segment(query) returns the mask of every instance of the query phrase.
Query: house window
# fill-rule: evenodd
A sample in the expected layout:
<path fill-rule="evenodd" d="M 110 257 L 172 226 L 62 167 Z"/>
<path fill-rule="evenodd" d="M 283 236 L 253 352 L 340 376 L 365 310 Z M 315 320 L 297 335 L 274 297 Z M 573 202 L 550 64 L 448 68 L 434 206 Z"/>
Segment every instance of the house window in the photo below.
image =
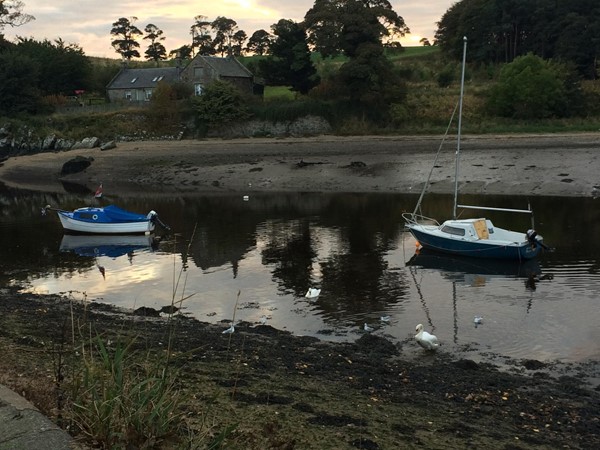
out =
<path fill-rule="evenodd" d="M 145 91 L 145 100 L 148 101 L 151 99 L 152 95 L 152 89 L 149 89 Z"/>
<path fill-rule="evenodd" d="M 135 83 L 137 79 L 137 77 L 136 77 L 132 79 L 131 82 L 131 83 Z"/>
<path fill-rule="evenodd" d="M 203 88 L 201 84 L 200 83 L 196 83 L 194 86 L 194 91 L 196 96 L 198 96 L 202 95 Z"/>
<path fill-rule="evenodd" d="M 132 95 L 131 91 L 126 91 L 125 94 L 125 99 L 131 101 L 132 99 Z"/>
<path fill-rule="evenodd" d="M 152 81 L 155 82 L 158 80 L 158 77 L 154 77 Z"/>

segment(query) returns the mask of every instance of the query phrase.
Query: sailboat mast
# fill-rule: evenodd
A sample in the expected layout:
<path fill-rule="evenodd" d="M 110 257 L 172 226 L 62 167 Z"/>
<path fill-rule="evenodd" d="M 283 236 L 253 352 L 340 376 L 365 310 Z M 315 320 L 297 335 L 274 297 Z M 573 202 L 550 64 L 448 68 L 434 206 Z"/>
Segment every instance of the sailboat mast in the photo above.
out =
<path fill-rule="evenodd" d="M 467 38 L 465 35 L 463 38 L 463 53 L 461 77 L 458 123 L 457 143 L 455 169 L 454 203 L 453 204 L 453 218 L 457 219 L 457 207 L 458 185 L 459 174 L 460 154 L 461 139 L 462 117 L 463 104 L 464 86 L 465 70 L 466 60 Z"/>

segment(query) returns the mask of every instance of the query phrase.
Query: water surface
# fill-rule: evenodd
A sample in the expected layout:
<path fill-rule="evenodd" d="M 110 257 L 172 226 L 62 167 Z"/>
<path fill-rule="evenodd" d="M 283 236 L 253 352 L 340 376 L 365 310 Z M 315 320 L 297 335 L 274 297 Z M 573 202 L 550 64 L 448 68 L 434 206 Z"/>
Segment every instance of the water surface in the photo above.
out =
<path fill-rule="evenodd" d="M 374 332 L 404 343 L 406 351 L 418 351 L 412 340 L 416 323 L 422 323 L 442 341 L 444 350 L 547 360 L 577 361 L 600 357 L 600 314 L 599 209 L 594 199 L 564 199 L 537 197 L 530 201 L 536 213 L 536 229 L 555 250 L 528 264 L 496 264 L 475 260 L 462 260 L 423 253 L 415 255 L 415 240 L 404 229 L 401 213 L 413 209 L 417 196 L 370 194 L 252 194 L 246 202 L 241 194 L 172 198 L 107 198 L 124 208 L 144 213 L 154 208 L 173 231 L 158 242 L 145 237 L 111 239 L 109 243 L 95 238 L 65 235 L 56 215 L 41 216 L 40 209 L 45 203 L 70 209 L 94 202 L 88 194 L 74 193 L 53 196 L 5 189 L 0 190 L 0 283 L 24 285 L 27 291 L 42 293 L 65 293 L 76 299 L 104 302 L 127 308 L 145 306 L 159 308 L 191 295 L 183 304 L 184 313 L 211 323 L 232 319 L 258 323 L 264 315 L 269 325 L 301 335 L 310 335 L 329 340 L 352 340 L 362 335 L 364 322 L 375 328 Z M 437 217 L 451 214 L 451 196 L 433 196 L 423 213 Z M 525 230 L 530 227 L 527 217 L 507 217 L 497 213 L 491 216 L 496 225 Z M 525 198 L 485 197 L 486 206 L 526 208 Z M 322 289 L 318 299 L 307 299 L 304 295 L 310 286 Z M 482 199 L 474 197 L 464 200 L 470 204 L 482 203 Z M 483 323 L 475 327 L 474 316 L 483 316 Z M 389 322 L 380 321 L 381 316 L 390 316 Z"/>

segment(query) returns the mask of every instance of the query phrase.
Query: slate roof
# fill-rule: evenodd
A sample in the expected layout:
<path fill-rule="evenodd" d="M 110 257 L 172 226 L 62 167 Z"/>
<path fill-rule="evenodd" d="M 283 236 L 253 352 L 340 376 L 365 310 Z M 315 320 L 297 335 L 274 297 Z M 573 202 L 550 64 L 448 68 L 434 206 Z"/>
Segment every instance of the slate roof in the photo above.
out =
<path fill-rule="evenodd" d="M 156 87 L 159 81 L 164 81 L 168 83 L 173 83 L 179 80 L 180 69 L 173 67 L 167 67 L 163 68 L 122 69 L 108 85 L 110 89 L 131 89 L 152 88 Z"/>
<path fill-rule="evenodd" d="M 234 58 L 226 58 L 211 56 L 200 56 L 206 63 L 210 64 L 221 77 L 232 77 L 251 78 L 252 74 L 246 67 Z"/>

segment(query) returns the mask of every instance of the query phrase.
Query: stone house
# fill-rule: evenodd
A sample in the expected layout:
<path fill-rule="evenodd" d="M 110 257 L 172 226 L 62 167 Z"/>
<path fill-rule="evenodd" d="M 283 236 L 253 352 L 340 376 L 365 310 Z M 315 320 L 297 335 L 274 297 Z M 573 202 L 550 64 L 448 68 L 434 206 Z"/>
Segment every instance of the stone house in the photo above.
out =
<path fill-rule="evenodd" d="M 128 101 L 131 102 L 141 102 L 150 100 L 153 91 L 160 82 L 174 83 L 179 81 L 180 73 L 180 69 L 175 67 L 155 68 L 140 69 L 123 67 L 119 72 L 111 81 L 107 87 L 107 94 L 110 102 Z"/>
<path fill-rule="evenodd" d="M 252 73 L 234 57 L 225 58 L 210 56 L 197 55 L 184 68 L 176 67 L 132 69 L 124 66 L 107 86 L 107 94 L 110 102 L 128 101 L 133 102 L 139 102 L 148 101 L 159 82 L 163 81 L 169 83 L 182 82 L 192 86 L 196 95 L 200 95 L 204 87 L 216 80 L 224 80 L 234 85 L 242 92 L 250 93 L 261 92 L 257 87 Z"/>

